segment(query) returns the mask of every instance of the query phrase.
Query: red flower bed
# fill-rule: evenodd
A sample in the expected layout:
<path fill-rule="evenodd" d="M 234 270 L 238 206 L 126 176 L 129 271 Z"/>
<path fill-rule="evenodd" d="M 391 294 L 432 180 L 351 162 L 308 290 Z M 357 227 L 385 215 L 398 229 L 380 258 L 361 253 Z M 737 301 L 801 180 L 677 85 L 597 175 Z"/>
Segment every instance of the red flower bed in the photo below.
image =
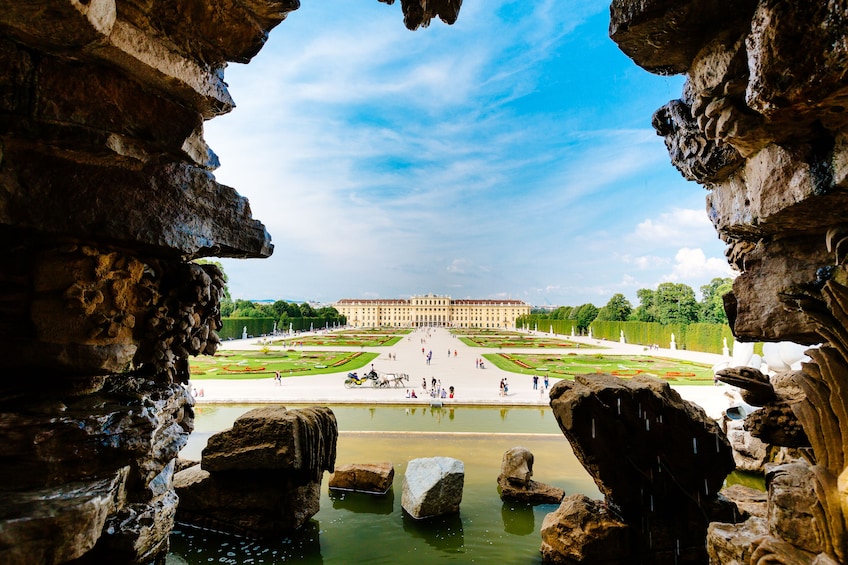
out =
<path fill-rule="evenodd" d="M 266 367 L 262 366 L 263 367 L 237 366 L 230 365 L 226 365 L 222 367 L 224 371 L 233 372 L 249 373 L 252 372 L 260 372 L 265 371 Z"/>

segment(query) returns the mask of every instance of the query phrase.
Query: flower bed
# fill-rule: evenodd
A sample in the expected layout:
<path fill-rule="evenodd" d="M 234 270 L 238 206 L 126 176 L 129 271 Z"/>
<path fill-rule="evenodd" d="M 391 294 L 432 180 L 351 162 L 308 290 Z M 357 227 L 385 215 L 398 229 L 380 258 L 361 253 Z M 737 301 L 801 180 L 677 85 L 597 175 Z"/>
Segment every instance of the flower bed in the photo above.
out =
<path fill-rule="evenodd" d="M 266 370 L 266 366 L 256 367 L 245 366 L 243 367 L 231 365 L 224 365 L 221 369 L 228 372 L 237 373 L 244 373 L 261 372 Z"/>

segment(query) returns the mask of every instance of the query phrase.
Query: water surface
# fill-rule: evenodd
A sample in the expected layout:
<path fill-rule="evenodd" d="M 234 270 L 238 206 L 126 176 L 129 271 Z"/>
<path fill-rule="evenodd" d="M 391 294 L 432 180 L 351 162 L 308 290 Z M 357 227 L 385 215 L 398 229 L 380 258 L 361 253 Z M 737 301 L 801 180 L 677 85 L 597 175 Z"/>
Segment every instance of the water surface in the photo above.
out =
<path fill-rule="evenodd" d="M 530 506 L 500 501 L 496 481 L 504 451 L 516 446 L 528 447 L 535 455 L 534 479 L 563 488 L 567 494 L 582 493 L 597 499 L 601 496 L 590 477 L 577 461 L 548 407 L 473 407 L 443 408 L 396 406 L 332 406 L 340 428 L 336 464 L 391 461 L 395 469 L 394 489 L 384 497 L 328 491 L 326 475 L 322 485 L 321 509 L 307 526 L 293 537 L 261 542 L 179 527 L 172 536 L 169 563 L 240 563 L 270 564 L 294 561 L 307 564 L 393 563 L 442 561 L 460 563 L 539 563 L 540 529 L 545 515 L 556 509 L 556 505 Z M 465 463 L 465 483 L 460 515 L 422 521 L 411 520 L 401 509 L 402 480 L 408 461 L 416 457 L 451 456 Z M 233 420 L 251 406 L 197 406 L 196 430 L 181 456 L 198 459 L 209 435 L 230 426 Z"/>

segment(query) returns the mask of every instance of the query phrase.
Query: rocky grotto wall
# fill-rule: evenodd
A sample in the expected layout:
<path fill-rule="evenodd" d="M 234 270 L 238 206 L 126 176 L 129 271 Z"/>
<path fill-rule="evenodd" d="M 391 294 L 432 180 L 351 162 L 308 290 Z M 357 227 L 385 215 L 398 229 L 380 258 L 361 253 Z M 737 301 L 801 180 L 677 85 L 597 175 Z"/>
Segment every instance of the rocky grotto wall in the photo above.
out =
<path fill-rule="evenodd" d="M 613 0 L 611 10 L 610 36 L 639 66 L 659 74 L 686 74 L 683 96 L 658 110 L 652 119 L 655 129 L 664 137 L 673 163 L 683 175 L 707 188 L 706 209 L 721 239 L 727 243 L 727 259 L 740 273 L 724 302 L 736 337 L 743 341 L 791 341 L 823 347 L 809 351 L 812 360 L 799 371 L 788 371 L 763 382 L 749 375 L 737 381 L 762 397 L 765 408 L 745 426 L 776 444 L 801 448 L 805 458 L 793 464 L 806 470 L 792 473 L 794 480 L 778 480 L 791 470 L 770 472 L 767 521 L 711 529 L 710 550 L 712 562 L 781 563 L 848 563 L 848 441 L 848 271 L 845 264 L 848 247 L 848 61 L 848 1 L 795 2 L 779 0 Z"/>
<path fill-rule="evenodd" d="M 189 356 L 216 351 L 219 320 L 218 304 L 224 282 L 216 267 L 189 262 L 202 256 L 267 258 L 273 249 L 264 226 L 253 218 L 248 202 L 231 188 L 217 183 L 212 173 L 219 162 L 203 139 L 203 122 L 231 110 L 234 105 L 223 78 L 227 61 L 247 62 L 261 49 L 269 31 L 300 5 L 298 0 L 36 0 L 0 0 L 0 352 L 3 368 L 0 384 L 0 561 L 4 563 L 149 563 L 163 560 L 177 504 L 173 486 L 174 460 L 193 427 L 192 399 L 186 392 Z M 452 24 L 462 1 L 401 0 L 404 22 L 411 29 L 427 25 L 434 16 Z"/>

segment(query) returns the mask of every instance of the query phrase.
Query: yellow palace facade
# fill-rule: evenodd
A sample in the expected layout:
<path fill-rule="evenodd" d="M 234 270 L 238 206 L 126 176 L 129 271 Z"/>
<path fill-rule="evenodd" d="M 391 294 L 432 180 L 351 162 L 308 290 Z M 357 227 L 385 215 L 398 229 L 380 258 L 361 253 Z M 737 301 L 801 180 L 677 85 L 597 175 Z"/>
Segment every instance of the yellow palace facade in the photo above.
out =
<path fill-rule="evenodd" d="M 342 299 L 333 305 L 340 314 L 346 317 L 348 325 L 355 327 L 447 327 L 470 328 L 515 328 L 517 317 L 531 313 L 531 306 L 519 300 L 460 299 L 455 300 L 448 296 L 428 294 L 407 299 Z"/>

